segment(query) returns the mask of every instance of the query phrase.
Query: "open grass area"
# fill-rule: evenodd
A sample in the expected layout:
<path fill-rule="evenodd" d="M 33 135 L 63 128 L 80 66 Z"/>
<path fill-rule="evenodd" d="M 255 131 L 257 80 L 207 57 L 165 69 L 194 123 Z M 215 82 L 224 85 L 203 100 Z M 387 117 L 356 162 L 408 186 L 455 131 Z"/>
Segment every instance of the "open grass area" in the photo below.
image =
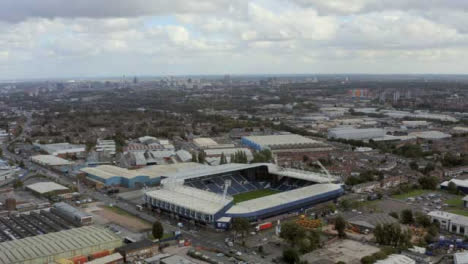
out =
<path fill-rule="evenodd" d="M 445 203 L 452 207 L 463 208 L 463 202 L 462 198 L 464 197 L 459 196 L 461 197 L 458 197 L 446 200 Z"/>
<path fill-rule="evenodd" d="M 235 205 L 236 204 L 245 201 L 255 199 L 266 196 L 278 193 L 279 191 L 268 189 L 265 189 L 261 190 L 257 190 L 249 192 L 238 194 L 233 196 Z"/>
<path fill-rule="evenodd" d="M 437 191 L 432 190 L 414 189 L 416 190 L 412 190 L 409 192 L 403 193 L 401 194 L 393 195 L 392 198 L 399 199 L 403 200 L 408 198 L 410 197 L 414 197 L 430 193 L 433 193 Z"/>

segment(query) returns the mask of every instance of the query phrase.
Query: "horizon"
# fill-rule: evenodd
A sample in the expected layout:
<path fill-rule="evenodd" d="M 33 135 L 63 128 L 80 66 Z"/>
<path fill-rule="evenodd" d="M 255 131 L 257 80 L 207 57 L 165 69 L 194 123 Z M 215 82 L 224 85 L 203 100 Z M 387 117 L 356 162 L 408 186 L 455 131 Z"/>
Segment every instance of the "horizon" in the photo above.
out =
<path fill-rule="evenodd" d="M 77 78 L 101 78 L 105 76 L 157 76 L 275 74 L 421 74 L 465 74 L 468 67 L 468 31 L 466 31 L 468 2 L 435 0 L 428 3 L 416 1 L 334 0 L 232 0 L 163 0 L 155 2 L 140 0 L 87 0 L 70 2 L 63 0 L 18 0 L 0 2 L 0 80 L 58 79 Z"/>

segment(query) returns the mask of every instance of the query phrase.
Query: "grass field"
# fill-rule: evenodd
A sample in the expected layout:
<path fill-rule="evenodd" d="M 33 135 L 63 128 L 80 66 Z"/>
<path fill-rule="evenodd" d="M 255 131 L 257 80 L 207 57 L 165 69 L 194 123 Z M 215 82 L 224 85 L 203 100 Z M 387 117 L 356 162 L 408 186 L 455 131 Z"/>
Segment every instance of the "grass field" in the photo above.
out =
<path fill-rule="evenodd" d="M 249 200 L 255 199 L 266 196 L 278 193 L 280 191 L 277 191 L 269 189 L 264 189 L 262 190 L 257 190 L 240 194 L 235 195 L 233 196 L 234 200 L 234 203 L 238 203 Z"/>
<path fill-rule="evenodd" d="M 463 202 L 462 198 L 464 197 L 459 196 L 461 197 L 458 197 L 446 200 L 445 203 L 452 207 L 464 208 L 463 207 Z"/>
<path fill-rule="evenodd" d="M 437 192 L 433 190 L 429 190 L 417 189 L 409 192 L 396 195 L 393 195 L 392 198 L 398 199 L 402 199 L 402 200 L 406 199 L 410 197 L 414 197 L 430 193 Z"/>
<path fill-rule="evenodd" d="M 468 210 L 458 209 L 451 209 L 453 210 L 448 210 L 448 212 L 455 214 L 464 216 L 468 216 Z"/>

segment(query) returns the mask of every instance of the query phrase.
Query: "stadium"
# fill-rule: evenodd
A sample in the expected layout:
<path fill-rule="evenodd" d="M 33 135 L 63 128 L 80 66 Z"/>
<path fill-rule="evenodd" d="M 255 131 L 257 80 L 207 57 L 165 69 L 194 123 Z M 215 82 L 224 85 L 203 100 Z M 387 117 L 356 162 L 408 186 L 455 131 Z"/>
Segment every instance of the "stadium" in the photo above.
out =
<path fill-rule="evenodd" d="M 336 199 L 344 193 L 338 178 L 328 174 L 292 169 L 281 168 L 273 164 L 260 163 L 256 164 L 238 164 L 232 163 L 223 165 L 189 169 L 162 176 L 160 188 L 145 193 L 144 197 L 146 205 L 154 210 L 177 215 L 181 218 L 194 221 L 202 224 L 213 225 L 217 228 L 227 228 L 232 218 L 245 218 L 251 221 L 259 221 L 282 214 L 294 212 L 300 212 L 317 204 Z"/>

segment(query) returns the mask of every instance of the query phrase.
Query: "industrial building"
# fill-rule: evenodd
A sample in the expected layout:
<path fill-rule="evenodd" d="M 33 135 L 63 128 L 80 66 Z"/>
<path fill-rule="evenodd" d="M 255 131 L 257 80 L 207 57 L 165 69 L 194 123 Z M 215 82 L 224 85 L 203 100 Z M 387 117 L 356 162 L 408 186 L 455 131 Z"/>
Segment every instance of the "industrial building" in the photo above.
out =
<path fill-rule="evenodd" d="M 399 254 L 393 254 L 382 260 L 379 260 L 374 263 L 378 264 L 416 264 L 416 261 L 407 256 Z"/>
<path fill-rule="evenodd" d="M 23 263 L 52 263 L 60 259 L 69 259 L 78 256 L 87 256 L 93 253 L 105 250 L 112 250 L 122 245 L 122 239 L 109 230 L 101 227 L 91 226 L 77 228 L 19 239 L 0 243 L 0 264 Z"/>
<path fill-rule="evenodd" d="M 365 140 L 384 137 L 386 134 L 385 130 L 380 128 L 361 128 L 361 129 L 349 127 L 341 127 L 339 128 L 334 128 L 329 130 L 328 133 L 328 138 L 342 139 L 351 140 Z"/>
<path fill-rule="evenodd" d="M 200 148 L 206 148 L 218 145 L 218 143 L 212 139 L 210 138 L 197 138 L 193 139 L 193 141 L 196 146 Z"/>
<path fill-rule="evenodd" d="M 48 181 L 49 182 L 40 182 L 32 184 L 26 186 L 26 189 L 31 191 L 36 194 L 40 195 L 55 194 L 60 194 L 69 192 L 69 188 L 66 187 L 57 183 Z"/>
<path fill-rule="evenodd" d="M 69 166 L 73 164 L 73 162 L 71 162 L 65 159 L 52 155 L 37 155 L 31 157 L 31 161 L 38 164 L 45 166 L 55 167 L 60 166 Z"/>
<path fill-rule="evenodd" d="M 71 222 L 81 226 L 84 225 L 89 225 L 93 223 L 93 219 L 92 215 L 87 214 L 72 206 L 64 202 L 58 202 L 60 203 L 55 203 L 51 209 L 50 210 L 54 213 Z"/>
<path fill-rule="evenodd" d="M 134 188 L 140 186 L 147 186 L 159 184 L 162 175 L 178 172 L 185 169 L 192 169 L 205 165 L 189 162 L 191 163 L 181 163 L 165 165 L 155 165 L 146 167 L 139 169 L 131 170 L 110 165 L 103 165 L 95 167 L 90 167 L 82 168 L 81 171 L 85 173 L 89 181 L 99 187 L 106 186 L 120 186 L 130 188 Z"/>
<path fill-rule="evenodd" d="M 114 250 L 119 253 L 123 256 L 124 262 L 129 263 L 135 263 L 139 260 L 150 257 L 159 252 L 159 244 L 147 239 L 139 241 L 125 245 Z"/>
<path fill-rule="evenodd" d="M 226 228 L 228 224 L 224 221 L 217 221 L 220 219 L 240 217 L 255 221 L 276 215 L 289 212 L 300 211 L 322 202 L 333 200 L 340 196 L 343 192 L 340 185 L 330 183 L 339 181 L 336 177 L 318 173 L 280 168 L 273 164 L 228 164 L 183 171 L 171 174 L 164 175 L 161 188 L 144 193 L 144 198 L 147 205 L 154 209 L 177 214 L 181 217 L 194 220 L 201 223 L 214 224 L 218 228 Z M 234 205 L 232 197 L 238 194 L 263 189 L 269 189 L 277 193 L 267 196 L 242 202 Z"/>
<path fill-rule="evenodd" d="M 107 152 L 111 155 L 114 155 L 116 152 L 116 144 L 114 140 L 104 140 L 98 139 L 95 148 L 96 152 Z"/>
<path fill-rule="evenodd" d="M 269 149 L 273 151 L 281 149 L 301 149 L 315 147 L 325 145 L 322 142 L 304 137 L 299 135 L 293 134 L 285 134 L 281 135 L 254 136 L 242 137 L 241 142 L 245 145 L 251 148 L 259 151 L 260 150 Z"/>
<path fill-rule="evenodd" d="M 432 211 L 427 214 L 431 219 L 432 222 L 438 222 L 441 229 L 443 229 L 449 232 L 465 236 L 468 235 L 468 217 L 442 211 Z"/>
<path fill-rule="evenodd" d="M 440 188 L 443 189 L 447 189 L 450 182 L 452 182 L 456 185 L 458 190 L 466 194 L 468 194 L 468 180 L 454 179 L 450 179 L 452 180 L 442 182 L 440 185 Z"/>
<path fill-rule="evenodd" d="M 75 155 L 79 155 L 85 153 L 85 146 L 83 145 L 75 145 L 68 143 L 43 144 L 41 144 L 35 143 L 34 146 L 47 153 L 51 155 L 58 156 Z"/>

